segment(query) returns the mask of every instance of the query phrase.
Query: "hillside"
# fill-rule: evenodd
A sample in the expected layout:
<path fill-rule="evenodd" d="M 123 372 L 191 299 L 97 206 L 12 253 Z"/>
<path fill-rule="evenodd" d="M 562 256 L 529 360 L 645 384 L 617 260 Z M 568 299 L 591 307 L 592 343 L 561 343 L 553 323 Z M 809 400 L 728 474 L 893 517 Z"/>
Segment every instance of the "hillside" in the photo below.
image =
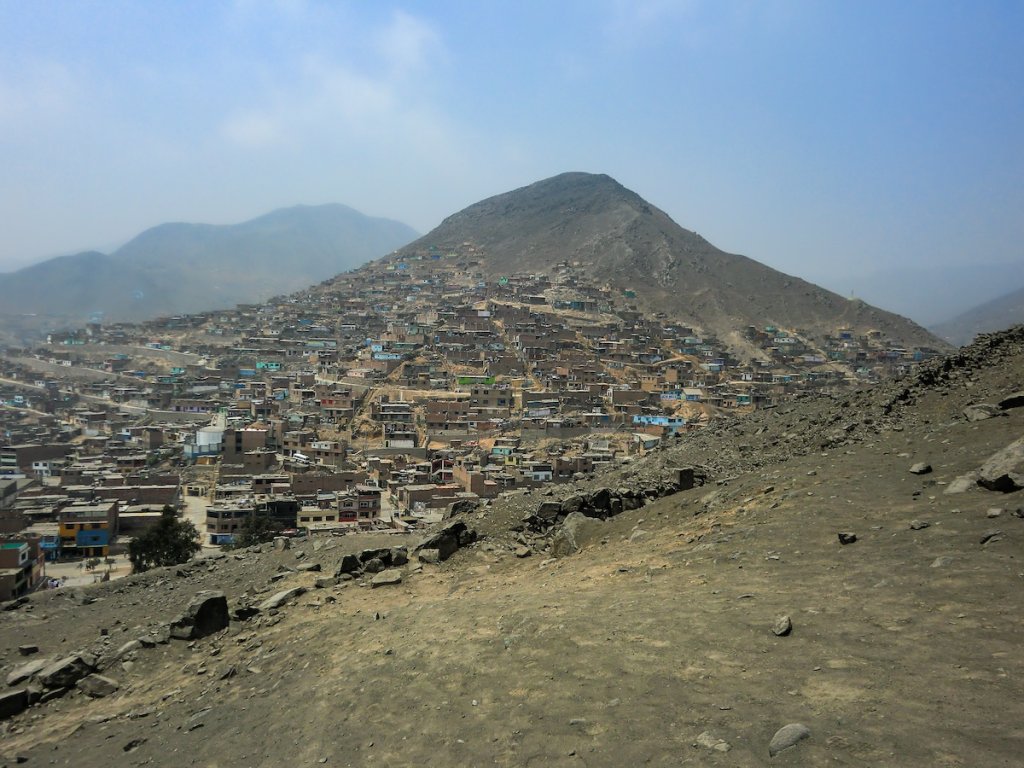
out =
<path fill-rule="evenodd" d="M 975 307 L 950 320 L 932 326 L 931 330 L 937 335 L 954 344 L 960 345 L 967 344 L 978 334 L 996 331 L 1024 322 L 1024 287 L 1015 291 Z"/>
<path fill-rule="evenodd" d="M 559 261 L 584 262 L 593 277 L 619 289 L 635 289 L 640 304 L 649 311 L 661 311 L 728 339 L 747 325 L 778 325 L 824 335 L 846 325 L 861 331 L 878 330 L 907 344 L 943 346 L 942 342 L 912 321 L 855 300 L 849 300 L 796 277 L 786 275 L 746 257 L 723 252 L 698 235 L 679 226 L 670 217 L 606 175 L 567 173 L 483 200 L 445 219 L 437 228 L 399 251 L 403 258 L 437 249 L 454 250 L 467 243 L 477 247 L 484 271 L 491 277 L 525 271 L 546 271 Z"/>
<path fill-rule="evenodd" d="M 0 276 L 0 305 L 3 315 L 40 314 L 39 323 L 81 325 L 93 315 L 109 320 L 137 320 L 168 314 L 182 314 L 253 302 L 299 289 L 394 250 L 417 235 L 406 225 L 386 219 L 371 218 L 341 204 L 285 208 L 237 225 L 165 224 L 149 229 L 109 255 L 91 252 L 56 258 Z"/>
<path fill-rule="evenodd" d="M 370 576 L 331 578 L 349 552 L 416 543 L 401 536 L 346 536 L 248 550 L 80 589 L 37 594 L 1 614 L 0 661 L 13 684 L 4 689 L 9 707 L 22 689 L 46 699 L 0 723 L 0 765 L 149 766 L 399 765 L 718 766 L 1015 766 L 1023 743 L 1018 682 L 1024 667 L 1018 649 L 1024 603 L 1018 554 L 1024 541 L 1022 493 L 984 490 L 971 474 L 1024 430 L 1024 396 L 1011 396 L 1024 375 L 1024 328 L 1015 328 L 929 364 L 915 377 L 836 398 L 813 397 L 716 424 L 608 474 L 542 495 L 517 493 L 465 518 L 482 536 L 443 563 L 402 565 L 402 582 L 374 588 Z M 192 640 L 170 639 L 168 625 L 201 590 L 223 590 L 234 617 L 228 626 Z M 532 528 L 543 501 L 593 510 L 596 499 L 618 489 L 648 497 L 645 505 L 605 519 L 575 517 L 545 531 Z M 680 490 L 669 486 L 676 467 L 693 467 L 701 486 Z M 38 659 L 78 659 L 35 672 L 17 672 Z M 780 729 L 806 737 L 777 752 Z M 67 684 L 89 666 L 103 678 Z M 837 534 L 854 533 L 857 540 L 843 545 Z"/>

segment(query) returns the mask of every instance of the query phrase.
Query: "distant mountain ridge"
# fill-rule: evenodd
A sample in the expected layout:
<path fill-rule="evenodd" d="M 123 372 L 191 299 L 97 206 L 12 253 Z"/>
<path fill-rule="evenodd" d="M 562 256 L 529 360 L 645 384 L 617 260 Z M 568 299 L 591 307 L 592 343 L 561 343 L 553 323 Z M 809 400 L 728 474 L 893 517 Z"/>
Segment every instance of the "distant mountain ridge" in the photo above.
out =
<path fill-rule="evenodd" d="M 300 289 L 381 256 L 412 240 L 418 234 L 405 224 L 388 219 L 368 217 L 342 204 L 284 208 L 237 225 L 167 223 L 148 229 L 109 255 L 93 251 L 50 259 L 0 276 L 0 312 L 5 315 L 38 314 L 40 323 L 80 325 L 94 315 L 109 320 L 133 321 L 162 315 L 196 312 L 254 302 Z"/>
<path fill-rule="evenodd" d="M 954 344 L 963 345 L 970 343 L 977 334 L 1003 330 L 1015 325 L 1024 323 L 1024 287 L 993 300 L 979 305 L 945 322 L 936 324 L 932 328 L 933 332 Z"/>
<path fill-rule="evenodd" d="M 560 261 L 578 261 L 586 264 L 592 277 L 620 289 L 633 289 L 644 310 L 666 312 L 725 339 L 735 339 L 745 326 L 771 324 L 823 334 L 848 326 L 860 331 L 877 330 L 906 344 L 942 347 L 946 344 L 912 321 L 857 300 L 850 300 L 801 279 L 777 271 L 744 256 L 723 252 L 608 176 L 574 172 L 566 173 L 478 202 L 445 219 L 435 230 L 398 251 L 404 257 L 436 248 L 455 248 L 467 242 L 479 247 L 483 270 L 492 277 L 519 271 L 544 271 Z"/>

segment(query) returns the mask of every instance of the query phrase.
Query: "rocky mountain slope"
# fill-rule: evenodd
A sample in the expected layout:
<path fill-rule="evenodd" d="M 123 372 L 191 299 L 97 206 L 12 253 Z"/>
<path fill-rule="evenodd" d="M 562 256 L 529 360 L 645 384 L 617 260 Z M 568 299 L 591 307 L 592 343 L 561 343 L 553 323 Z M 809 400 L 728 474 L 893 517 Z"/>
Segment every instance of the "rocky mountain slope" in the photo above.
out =
<path fill-rule="evenodd" d="M 1001 330 L 1024 321 L 1024 287 L 993 300 L 986 302 L 967 311 L 950 320 L 933 326 L 933 332 L 952 343 L 960 345 L 969 343 L 978 334 Z"/>
<path fill-rule="evenodd" d="M 285 208 L 237 225 L 165 224 L 149 229 L 109 255 L 93 252 L 55 258 L 0 277 L 0 308 L 3 315 L 41 314 L 40 323 L 82 325 L 93 315 L 109 320 L 138 320 L 166 314 L 180 314 L 257 301 L 299 289 L 383 255 L 417 236 L 407 225 L 390 220 L 368 217 L 344 205 L 328 205 Z"/>
<path fill-rule="evenodd" d="M 1024 743 L 1019 692 L 1024 528 L 1024 392 L 1024 328 L 1017 327 L 926 365 L 918 375 L 838 398 L 816 396 L 715 424 L 615 470 L 542 495 L 520 493 L 458 517 L 479 534 L 442 563 L 417 563 L 412 541 L 399 536 L 350 536 L 240 552 L 84 589 L 38 594 L 0 614 L 0 660 L 9 683 L 0 696 L 0 711 L 33 705 L 0 723 L 0 764 L 177 766 L 388 765 L 1016 766 Z M 187 616 L 187 605 L 212 605 Z"/>
<path fill-rule="evenodd" d="M 668 313 L 725 339 L 748 325 L 772 325 L 809 330 L 811 335 L 835 332 L 838 327 L 849 326 L 862 331 L 876 329 L 907 344 L 943 346 L 928 331 L 909 320 L 855 300 L 845 298 L 793 276 L 786 275 L 746 257 L 723 252 L 695 233 L 681 228 L 670 217 L 606 175 L 567 173 L 483 200 L 445 219 L 436 229 L 399 251 L 402 258 L 438 249 L 453 250 L 468 242 L 478 248 L 485 272 L 493 277 L 520 271 L 546 271 L 560 261 L 578 261 L 587 265 L 593 277 L 620 289 L 633 289 L 646 309 Z"/>

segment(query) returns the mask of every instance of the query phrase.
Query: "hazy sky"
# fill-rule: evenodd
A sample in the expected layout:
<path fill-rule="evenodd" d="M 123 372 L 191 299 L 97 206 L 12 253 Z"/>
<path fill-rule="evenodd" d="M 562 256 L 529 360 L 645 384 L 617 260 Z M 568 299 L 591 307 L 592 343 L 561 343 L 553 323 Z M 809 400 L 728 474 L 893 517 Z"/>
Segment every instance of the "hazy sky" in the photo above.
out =
<path fill-rule="evenodd" d="M 1024 2 L 1006 2 L 631 0 L 406 2 L 318 0 L 158 2 L 0 0 L 0 270 L 86 248 L 109 248 L 164 220 L 234 223 L 286 205 L 342 202 L 369 214 L 399 219 L 424 232 L 471 202 L 569 170 L 606 172 L 721 248 L 750 256 L 785 271 L 823 282 L 861 270 L 1024 260 Z M 1001 280 L 1024 284 L 1024 272 Z"/>

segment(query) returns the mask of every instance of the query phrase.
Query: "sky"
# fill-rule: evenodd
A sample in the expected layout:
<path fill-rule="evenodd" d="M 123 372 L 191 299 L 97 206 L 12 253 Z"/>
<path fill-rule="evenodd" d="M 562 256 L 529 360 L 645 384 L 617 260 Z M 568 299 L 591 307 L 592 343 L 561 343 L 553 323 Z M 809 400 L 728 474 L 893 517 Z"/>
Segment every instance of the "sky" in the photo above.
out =
<path fill-rule="evenodd" d="M 890 281 L 952 269 L 1006 267 L 991 282 L 1007 291 L 1024 284 L 1024 3 L 988 1 L 576 0 L 349 2 L 342 0 L 200 0 L 196 2 L 0 0 L 0 271 L 83 249 L 111 250 L 146 228 L 167 221 L 234 223 L 292 204 L 343 203 L 370 215 L 398 219 L 423 232 L 472 202 L 567 171 L 607 173 L 719 247 L 839 290 L 868 274 L 890 275 Z"/>

